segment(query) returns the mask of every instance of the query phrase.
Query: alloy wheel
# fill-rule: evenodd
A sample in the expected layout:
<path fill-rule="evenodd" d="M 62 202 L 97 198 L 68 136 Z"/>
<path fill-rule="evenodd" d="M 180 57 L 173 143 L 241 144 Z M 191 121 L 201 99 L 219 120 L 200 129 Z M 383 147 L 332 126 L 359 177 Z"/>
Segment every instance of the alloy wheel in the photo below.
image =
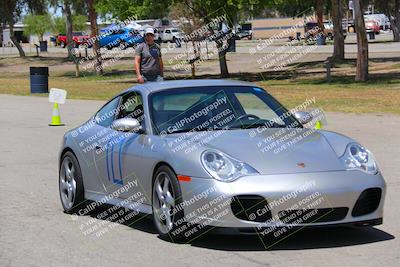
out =
<path fill-rule="evenodd" d="M 165 172 L 160 172 L 157 176 L 154 183 L 153 192 L 153 209 L 155 221 L 158 229 L 164 234 L 166 234 L 173 228 L 174 220 L 175 195 L 172 184 L 170 176 Z"/>
<path fill-rule="evenodd" d="M 70 157 L 65 157 L 63 161 L 62 162 L 60 170 L 60 177 L 59 184 L 62 203 L 65 209 L 67 209 L 67 210 L 72 208 L 74 204 L 76 193 L 75 167 Z"/>

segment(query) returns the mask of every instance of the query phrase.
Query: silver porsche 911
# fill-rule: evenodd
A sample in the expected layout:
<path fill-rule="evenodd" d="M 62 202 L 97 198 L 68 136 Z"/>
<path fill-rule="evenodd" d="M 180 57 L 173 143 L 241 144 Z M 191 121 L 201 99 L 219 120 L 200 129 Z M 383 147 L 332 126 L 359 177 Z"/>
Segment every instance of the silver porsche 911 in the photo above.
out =
<path fill-rule="evenodd" d="M 190 238 L 204 229 L 214 227 L 242 232 L 273 233 L 284 228 L 309 226 L 352 225 L 368 226 L 381 224 L 386 186 L 373 155 L 366 147 L 341 134 L 314 128 L 321 120 L 320 115 L 298 109 L 288 110 L 263 89 L 251 83 L 223 80 L 187 80 L 148 83 L 130 88 L 111 99 L 86 122 L 65 134 L 60 152 L 59 185 L 61 202 L 64 210 L 69 213 L 85 214 L 102 204 L 109 204 L 152 216 L 159 234 L 167 239 Z"/>

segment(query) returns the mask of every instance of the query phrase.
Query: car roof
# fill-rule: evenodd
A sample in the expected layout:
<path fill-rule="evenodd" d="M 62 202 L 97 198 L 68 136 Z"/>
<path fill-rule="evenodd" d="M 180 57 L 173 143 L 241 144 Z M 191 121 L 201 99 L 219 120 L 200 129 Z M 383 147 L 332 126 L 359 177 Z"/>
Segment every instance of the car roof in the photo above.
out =
<path fill-rule="evenodd" d="M 132 87 L 121 93 L 125 93 L 131 91 L 140 91 L 145 92 L 149 94 L 154 92 L 171 89 L 190 87 L 194 87 L 217 86 L 251 86 L 253 87 L 258 86 L 252 83 L 241 81 L 232 80 L 216 79 L 190 79 L 186 80 L 177 80 L 158 82 L 150 82 Z"/>

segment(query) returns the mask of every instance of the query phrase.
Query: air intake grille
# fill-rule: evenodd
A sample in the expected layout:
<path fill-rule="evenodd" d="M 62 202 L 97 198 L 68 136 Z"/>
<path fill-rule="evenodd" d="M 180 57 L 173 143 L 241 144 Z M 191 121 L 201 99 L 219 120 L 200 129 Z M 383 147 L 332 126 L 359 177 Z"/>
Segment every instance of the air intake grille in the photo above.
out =
<path fill-rule="evenodd" d="M 232 198 L 231 207 L 233 214 L 239 219 L 248 221 L 261 222 L 265 222 L 271 219 L 271 212 L 270 212 L 267 200 L 261 196 L 255 195 L 239 195 Z"/>
<path fill-rule="evenodd" d="M 290 210 L 280 211 L 278 214 L 280 221 L 286 224 L 291 224 L 295 223 L 297 224 L 310 223 L 314 223 L 329 222 L 343 220 L 347 214 L 349 209 L 345 207 L 340 207 L 338 208 L 332 208 L 314 209 L 294 210 Z"/>
<path fill-rule="evenodd" d="M 371 188 L 363 191 L 359 197 L 353 209 L 352 214 L 355 217 L 369 214 L 375 211 L 378 207 L 380 203 L 382 192 L 383 191 L 379 188 Z"/>

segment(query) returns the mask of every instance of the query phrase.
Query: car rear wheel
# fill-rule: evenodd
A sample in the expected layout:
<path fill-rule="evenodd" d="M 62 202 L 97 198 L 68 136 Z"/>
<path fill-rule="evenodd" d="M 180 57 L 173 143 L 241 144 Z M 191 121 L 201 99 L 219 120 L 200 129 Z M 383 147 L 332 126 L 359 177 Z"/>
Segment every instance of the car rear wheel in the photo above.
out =
<path fill-rule="evenodd" d="M 68 151 L 63 155 L 60 166 L 59 175 L 59 190 L 61 203 L 63 208 L 65 212 L 71 214 L 77 212 L 79 206 L 84 200 L 84 194 L 82 176 L 80 167 L 78 161 L 75 156 L 72 152 Z"/>
<path fill-rule="evenodd" d="M 157 230 L 161 238 L 170 241 L 182 241 L 184 238 L 184 230 L 188 228 L 184 220 L 183 209 L 175 209 L 182 201 L 182 196 L 176 175 L 168 166 L 162 166 L 155 172 L 154 178 L 152 196 L 152 201 L 153 219 Z"/>

